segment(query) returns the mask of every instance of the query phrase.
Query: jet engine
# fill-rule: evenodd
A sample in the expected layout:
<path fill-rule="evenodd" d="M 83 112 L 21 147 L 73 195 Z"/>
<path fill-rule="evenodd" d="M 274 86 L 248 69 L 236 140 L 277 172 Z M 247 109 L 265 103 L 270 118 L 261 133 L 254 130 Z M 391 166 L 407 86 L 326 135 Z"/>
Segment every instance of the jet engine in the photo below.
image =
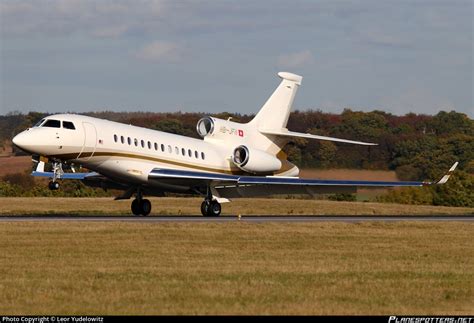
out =
<path fill-rule="evenodd" d="M 247 134 L 248 129 L 246 124 L 239 123 L 228 120 L 224 120 L 212 117 L 204 117 L 197 122 L 196 129 L 198 134 L 203 138 L 209 138 L 221 140 L 232 141 L 240 140 L 247 138 L 248 132 Z"/>
<path fill-rule="evenodd" d="M 280 169 L 282 165 L 281 161 L 274 156 L 267 153 L 263 151 L 256 149 L 248 148 L 247 146 L 241 145 L 234 149 L 232 159 L 233 163 L 241 169 L 247 172 L 254 173 L 267 173 L 276 171 Z"/>
<path fill-rule="evenodd" d="M 197 133 L 203 138 L 210 134 L 214 133 L 214 123 L 213 118 L 209 117 L 204 117 L 199 120 L 196 126 Z"/>

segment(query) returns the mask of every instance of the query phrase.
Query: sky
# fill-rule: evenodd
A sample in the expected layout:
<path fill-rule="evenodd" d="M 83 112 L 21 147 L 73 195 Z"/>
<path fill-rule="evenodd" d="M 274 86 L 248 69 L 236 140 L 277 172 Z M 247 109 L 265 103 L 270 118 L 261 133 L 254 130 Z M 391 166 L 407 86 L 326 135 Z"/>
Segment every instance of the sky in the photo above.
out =
<path fill-rule="evenodd" d="M 243 114 L 256 113 L 279 84 L 276 72 L 287 71 L 302 75 L 303 81 L 293 105 L 294 110 L 319 109 L 326 112 L 339 113 L 345 108 L 364 111 L 381 110 L 398 115 L 414 112 L 433 115 L 442 110 L 462 112 L 474 118 L 473 51 L 473 0 L 435 0 L 311 1 L 287 0 L 189 1 L 179 0 L 107 1 L 50 0 L 20 1 L 0 0 L 0 115 L 14 111 L 71 112 L 104 111 L 200 112 L 215 113 L 224 111 Z"/>

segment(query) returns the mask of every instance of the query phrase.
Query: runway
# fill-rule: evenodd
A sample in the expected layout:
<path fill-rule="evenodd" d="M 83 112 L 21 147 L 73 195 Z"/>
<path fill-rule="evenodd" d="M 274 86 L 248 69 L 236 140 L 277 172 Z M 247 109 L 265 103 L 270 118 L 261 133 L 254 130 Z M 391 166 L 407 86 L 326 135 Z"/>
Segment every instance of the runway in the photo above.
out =
<path fill-rule="evenodd" d="M 150 216 L 146 217 L 128 216 L 111 216 L 103 215 L 99 216 L 67 215 L 15 215 L 11 216 L 0 216 L 0 222 L 97 222 L 129 222 L 152 223 L 203 222 L 247 222 L 252 223 L 275 222 L 341 222 L 354 223 L 371 221 L 380 222 L 420 221 L 423 222 L 474 222 L 474 216 L 375 216 L 279 216 L 244 216 L 240 217 L 236 216 L 205 217 L 199 216 Z"/>

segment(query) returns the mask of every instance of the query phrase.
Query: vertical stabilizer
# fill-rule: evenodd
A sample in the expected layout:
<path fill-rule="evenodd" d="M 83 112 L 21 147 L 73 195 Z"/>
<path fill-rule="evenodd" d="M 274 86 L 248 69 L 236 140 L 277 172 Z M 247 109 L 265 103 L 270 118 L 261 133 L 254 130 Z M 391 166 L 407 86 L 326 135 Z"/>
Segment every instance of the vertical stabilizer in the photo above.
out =
<path fill-rule="evenodd" d="M 277 129 L 286 128 L 292 105 L 297 90 L 302 80 L 302 76 L 286 72 L 281 72 L 277 74 L 283 80 L 274 92 L 254 118 L 249 124 L 256 127 L 258 129 Z"/>

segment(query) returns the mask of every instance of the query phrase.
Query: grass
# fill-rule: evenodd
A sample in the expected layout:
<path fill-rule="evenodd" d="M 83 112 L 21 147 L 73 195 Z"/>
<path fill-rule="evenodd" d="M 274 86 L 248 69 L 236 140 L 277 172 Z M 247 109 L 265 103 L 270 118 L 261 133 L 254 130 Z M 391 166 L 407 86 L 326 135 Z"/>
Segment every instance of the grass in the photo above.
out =
<path fill-rule="evenodd" d="M 223 215 L 292 215 L 405 215 L 427 215 L 474 214 L 474 208 L 427 206 L 407 205 L 383 203 L 359 202 L 341 202 L 318 200 L 284 199 L 237 199 L 231 203 L 222 204 Z M 0 198 L 0 215 L 21 214 L 79 214 L 83 215 L 94 214 L 117 215 L 130 215 L 130 200 L 115 201 L 111 198 L 36 198 Z M 200 215 L 200 205 L 203 199 L 197 198 L 151 198 L 152 204 L 152 215 Z"/>
<path fill-rule="evenodd" d="M 272 223 L 250 224 L 236 221 L 232 223 L 140 223 L 28 222 L 20 223 L 8 222 L 0 224 L 0 247 L 2 251 L 0 266 L 0 312 L 4 314 L 61 314 L 65 315 L 94 314 L 344 314 L 469 315 L 474 310 L 474 225 L 470 223 L 431 223 L 409 222 L 386 223 L 368 222 L 356 224 L 340 223 Z"/>

